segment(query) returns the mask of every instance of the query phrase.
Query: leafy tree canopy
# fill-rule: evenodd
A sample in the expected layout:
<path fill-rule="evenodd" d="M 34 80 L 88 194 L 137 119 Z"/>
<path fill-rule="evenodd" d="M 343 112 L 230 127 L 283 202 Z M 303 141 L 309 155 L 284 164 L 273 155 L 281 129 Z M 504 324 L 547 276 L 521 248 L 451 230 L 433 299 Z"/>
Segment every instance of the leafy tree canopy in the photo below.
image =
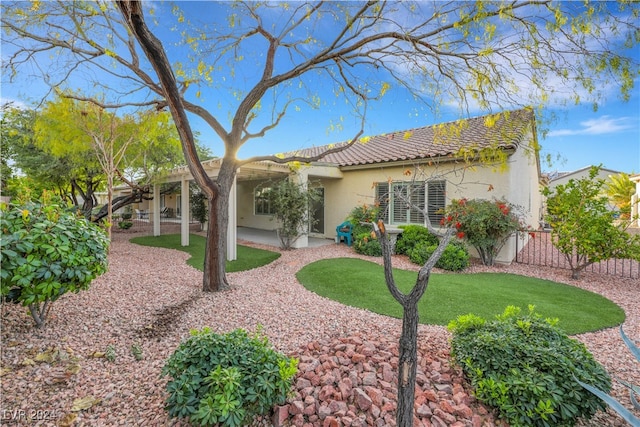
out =
<path fill-rule="evenodd" d="M 617 225 L 614 221 L 614 212 L 609 209 L 607 197 L 602 193 L 606 181 L 596 177 L 601 167 L 592 167 L 589 176 L 578 180 L 572 179 L 566 184 L 558 186 L 552 190 L 547 188 L 542 192 L 547 198 L 547 214 L 544 218 L 552 228 L 551 234 L 555 245 L 564 255 L 572 270 L 572 277 L 577 279 L 584 268 L 593 263 L 614 258 L 640 260 L 640 235 L 630 236 L 625 229 L 628 223 Z"/>

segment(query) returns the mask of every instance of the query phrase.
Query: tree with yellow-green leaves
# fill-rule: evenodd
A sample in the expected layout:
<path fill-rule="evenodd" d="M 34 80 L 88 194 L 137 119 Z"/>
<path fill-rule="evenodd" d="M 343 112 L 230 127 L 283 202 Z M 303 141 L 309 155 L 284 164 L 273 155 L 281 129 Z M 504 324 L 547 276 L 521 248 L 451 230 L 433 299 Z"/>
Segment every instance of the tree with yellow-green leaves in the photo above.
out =
<path fill-rule="evenodd" d="M 95 104 L 61 97 L 44 104 L 38 111 L 7 105 L 2 106 L 3 161 L 7 161 L 8 169 L 17 171 L 15 176 L 2 186 L 13 192 L 21 180 L 28 180 L 36 197 L 44 189 L 54 190 L 60 197 L 80 208 L 87 218 L 100 221 L 107 217 L 109 212 L 150 197 L 149 184 L 156 182 L 170 168 L 184 164 L 179 141 L 169 114 L 165 112 L 139 112 L 127 115 L 117 115 L 99 108 Z M 112 200 L 96 213 L 97 202 L 94 192 L 109 189 L 119 184 L 129 185 L 131 191 L 129 195 Z"/>
<path fill-rule="evenodd" d="M 640 4 L 633 2 L 557 2 L 541 0 L 459 2 L 206 2 L 176 4 L 170 12 L 157 4 L 133 1 L 101 2 L 2 2 L 2 15 L 4 70 L 8 77 L 53 51 L 62 59 L 42 76 L 52 87 L 69 86 L 71 75 L 98 75 L 91 88 L 110 99 L 97 98 L 92 101 L 105 108 L 129 105 L 158 109 L 169 108 L 176 126 L 189 170 L 208 200 L 208 227 L 202 290 L 209 292 L 229 288 L 225 268 L 229 196 L 238 168 L 261 159 L 279 163 L 316 161 L 328 152 L 311 157 L 289 156 L 258 156 L 240 159 L 237 152 L 250 141 L 256 141 L 283 123 L 284 117 L 301 109 L 323 109 L 325 96 L 347 105 L 361 124 L 347 144 L 327 149 L 334 153 L 360 141 L 368 107 L 384 99 L 389 90 L 403 89 L 415 103 L 438 109 L 441 104 L 456 102 L 464 116 L 473 110 L 490 111 L 529 105 L 540 109 L 550 102 L 597 102 L 613 84 L 627 100 L 639 71 L 632 54 L 639 40 Z M 406 314 L 401 345 L 400 378 L 397 426 L 413 424 L 413 381 L 415 377 L 417 323 L 415 305 L 427 288 L 432 261 L 427 261 L 416 282 L 415 290 L 403 297 L 398 293 Z M 219 173 L 215 178 L 208 177 L 197 155 L 192 122 L 195 118 L 209 126 L 224 146 Z M 205 107 L 204 98 L 214 107 Z M 295 135 L 302 141 L 307 135 Z"/>
<path fill-rule="evenodd" d="M 147 112 L 143 114 L 130 114 L 118 115 L 88 101 L 79 101 L 65 96 L 47 103 L 37 117 L 34 127 L 35 143 L 55 156 L 64 157 L 80 160 L 90 158 L 97 162 L 106 179 L 107 201 L 107 223 L 112 224 L 113 202 L 113 190 L 117 182 L 125 182 L 134 188 L 138 185 L 124 177 L 125 168 L 149 167 L 141 158 L 145 155 L 164 145 L 172 152 L 174 160 L 179 150 L 179 141 L 166 113 Z M 163 164 L 166 165 L 168 159 L 164 159 Z"/>

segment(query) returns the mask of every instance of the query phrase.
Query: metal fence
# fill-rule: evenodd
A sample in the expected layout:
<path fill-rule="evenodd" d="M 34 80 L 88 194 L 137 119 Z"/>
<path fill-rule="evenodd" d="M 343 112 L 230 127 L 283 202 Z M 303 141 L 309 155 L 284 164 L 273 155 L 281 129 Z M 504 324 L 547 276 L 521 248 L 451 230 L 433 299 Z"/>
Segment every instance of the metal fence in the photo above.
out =
<path fill-rule="evenodd" d="M 564 254 L 560 252 L 558 248 L 553 245 L 550 231 L 534 231 L 528 233 L 524 239 L 520 236 L 516 236 L 516 251 L 515 262 L 524 264 L 544 266 L 566 269 L 571 269 L 569 263 Z M 635 279 L 640 278 L 640 262 L 628 259 L 610 259 L 612 260 L 603 261 L 589 265 L 583 271 Z"/>

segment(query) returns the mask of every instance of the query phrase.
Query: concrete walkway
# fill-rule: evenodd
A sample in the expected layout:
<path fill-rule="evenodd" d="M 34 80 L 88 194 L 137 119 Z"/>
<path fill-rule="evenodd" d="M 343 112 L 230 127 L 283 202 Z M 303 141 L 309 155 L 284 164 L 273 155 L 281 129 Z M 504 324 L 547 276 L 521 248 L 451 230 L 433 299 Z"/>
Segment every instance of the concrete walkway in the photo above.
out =
<path fill-rule="evenodd" d="M 265 230 L 239 226 L 237 229 L 237 236 L 238 240 L 244 240 L 257 243 L 279 247 L 280 243 L 275 230 Z M 322 238 L 308 237 L 309 247 L 318 247 L 336 243 L 334 240 Z"/>

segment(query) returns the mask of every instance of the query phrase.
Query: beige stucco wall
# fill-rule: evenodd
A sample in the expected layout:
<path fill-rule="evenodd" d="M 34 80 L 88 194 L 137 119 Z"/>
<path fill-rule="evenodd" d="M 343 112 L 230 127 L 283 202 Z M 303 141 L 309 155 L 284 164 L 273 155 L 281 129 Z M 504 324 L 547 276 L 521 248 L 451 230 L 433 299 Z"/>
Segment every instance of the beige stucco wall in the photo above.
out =
<path fill-rule="evenodd" d="M 267 230 L 275 230 L 277 227 L 277 223 L 271 215 L 255 214 L 254 203 L 254 191 L 257 186 L 263 183 L 262 181 L 243 181 L 237 183 L 237 225 Z"/>

